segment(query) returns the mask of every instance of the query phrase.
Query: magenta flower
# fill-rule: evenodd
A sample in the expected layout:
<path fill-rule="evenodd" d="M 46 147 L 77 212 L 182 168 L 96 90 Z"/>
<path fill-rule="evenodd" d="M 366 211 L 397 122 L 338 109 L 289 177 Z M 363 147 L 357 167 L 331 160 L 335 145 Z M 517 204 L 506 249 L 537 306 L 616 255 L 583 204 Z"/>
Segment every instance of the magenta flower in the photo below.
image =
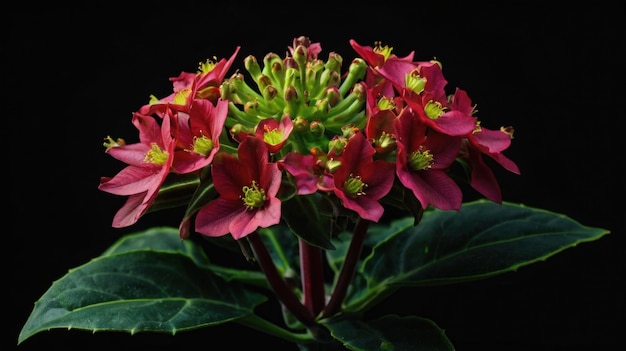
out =
<path fill-rule="evenodd" d="M 267 227 L 279 223 L 281 216 L 281 202 L 276 196 L 282 180 L 282 176 L 277 164 L 268 162 L 269 154 L 268 149 L 262 141 L 254 137 L 248 137 L 242 141 L 238 148 L 238 157 L 224 153 L 218 153 L 213 161 L 212 170 L 212 175 L 215 188 L 219 195 L 217 199 L 211 201 L 198 211 L 195 222 L 195 230 L 204 235 L 213 237 L 222 236 L 230 233 L 234 239 L 238 240 L 253 232 L 259 227 Z"/>
<path fill-rule="evenodd" d="M 334 194 L 341 200 L 344 207 L 357 212 L 360 217 L 377 223 L 383 214 L 384 208 L 378 201 L 391 190 L 395 177 L 392 163 L 381 160 L 373 160 L 375 149 L 361 132 L 358 132 L 350 138 L 340 158 L 341 164 L 333 175 L 334 187 Z"/>
<path fill-rule="evenodd" d="M 160 187 L 169 173 L 173 160 L 175 141 L 171 135 L 170 126 L 170 119 L 168 115 L 163 118 L 161 126 L 154 117 L 134 113 L 132 121 L 139 131 L 139 143 L 124 145 L 112 145 L 105 151 L 115 158 L 129 165 L 112 178 L 108 177 L 102 177 L 100 182 L 99 189 L 106 192 L 117 195 L 129 196 L 126 202 L 118 211 L 114 217 L 112 226 L 117 228 L 130 226 L 136 222 L 147 210 L 156 197 Z"/>
<path fill-rule="evenodd" d="M 177 148 L 172 167 L 176 173 L 188 173 L 204 167 L 211 163 L 220 146 L 219 138 L 223 130 L 228 111 L 228 101 L 219 99 L 215 106 L 209 100 L 199 99 L 194 99 L 191 104 L 188 114 L 184 112 L 179 112 L 178 117 Z"/>
<path fill-rule="evenodd" d="M 395 95 L 393 83 L 382 76 L 379 70 L 383 68 L 388 61 L 393 70 L 399 67 L 405 67 L 406 71 L 405 73 L 410 71 L 416 67 L 416 63 L 413 63 L 414 51 L 410 52 L 406 57 L 399 57 L 392 53 L 392 47 L 377 45 L 375 47 L 359 45 L 356 41 L 351 39 L 349 42 L 352 47 L 368 65 L 366 80 L 366 84 L 371 88 L 379 92 L 384 96 L 391 97 Z"/>
<path fill-rule="evenodd" d="M 513 132 L 512 128 L 503 128 L 499 130 L 490 130 L 480 126 L 477 130 L 469 134 L 466 141 L 463 145 L 464 149 L 460 156 L 467 161 L 471 169 L 471 176 L 470 185 L 476 190 L 489 199 L 497 203 L 501 203 L 502 199 L 500 187 L 493 172 L 483 160 L 483 154 L 490 157 L 507 170 L 515 174 L 521 174 L 517 164 L 501 153 L 510 146 L 512 136 Z"/>
<path fill-rule="evenodd" d="M 150 115 L 155 114 L 162 117 L 168 108 L 187 113 L 193 99 L 205 99 L 210 101 L 215 104 L 221 95 L 220 86 L 226 74 L 230 68 L 240 48 L 238 45 L 234 52 L 227 61 L 224 57 L 216 63 L 209 60 L 200 64 L 199 72 L 195 73 L 187 72 L 182 72 L 176 77 L 169 78 L 173 85 L 173 92 L 169 95 L 160 99 L 153 97 L 150 103 L 143 106 L 138 111 L 145 115 Z"/>
<path fill-rule="evenodd" d="M 412 191 L 425 210 L 428 205 L 444 210 L 459 210 L 462 202 L 462 193 L 459 187 L 447 174 L 447 170 L 455 160 L 461 146 L 461 138 L 453 137 L 431 130 L 426 133 L 427 127 L 415 114 L 411 109 L 405 109 L 397 119 L 395 125 L 398 149 L 396 168 L 396 173 L 401 183 Z"/>
<path fill-rule="evenodd" d="M 289 115 L 284 115 L 280 122 L 280 123 L 273 118 L 266 118 L 259 122 L 256 128 L 255 133 L 256 137 L 263 141 L 266 145 L 270 153 L 276 153 L 283 147 L 293 129 L 293 124 Z"/>

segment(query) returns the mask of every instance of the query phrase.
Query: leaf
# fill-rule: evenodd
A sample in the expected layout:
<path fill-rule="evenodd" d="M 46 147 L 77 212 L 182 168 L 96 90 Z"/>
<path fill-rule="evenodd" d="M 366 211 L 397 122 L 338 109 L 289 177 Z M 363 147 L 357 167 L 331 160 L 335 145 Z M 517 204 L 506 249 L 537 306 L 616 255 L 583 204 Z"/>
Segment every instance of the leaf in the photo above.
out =
<path fill-rule="evenodd" d="M 281 210 L 282 219 L 284 220 L 293 233 L 310 244 L 325 249 L 334 249 L 330 239 L 330 230 L 327 219 L 322 219 L 318 210 L 320 198 L 318 194 L 303 196 L 295 196 L 283 203 Z"/>
<path fill-rule="evenodd" d="M 209 271 L 196 266 L 187 256 L 177 253 L 143 250 L 136 250 L 102 256 L 70 271 L 62 278 L 54 282 L 49 289 L 36 303 L 18 338 L 18 344 L 37 333 L 54 328 L 69 328 L 97 331 L 125 331 L 133 334 L 139 332 L 161 332 L 174 334 L 178 332 L 227 322 L 252 314 L 254 307 L 268 299 L 263 295 L 242 289 L 241 285 L 227 281 Z"/>
<path fill-rule="evenodd" d="M 148 250 L 161 251 L 175 253 L 180 253 L 190 258 L 199 266 L 205 266 L 209 264 L 209 260 L 201 247 L 188 240 L 182 240 L 179 235 L 178 229 L 171 227 L 153 227 L 138 233 L 125 235 L 107 249 L 101 256 L 107 256 L 137 250 Z"/>
<path fill-rule="evenodd" d="M 191 196 L 189 195 L 198 187 L 199 181 L 198 177 L 195 173 L 185 174 L 180 174 L 170 173 L 159 189 L 158 196 L 148 210 L 149 213 L 166 209 L 186 206 L 189 202 Z"/>
<path fill-rule="evenodd" d="M 265 275 L 258 271 L 254 271 L 238 269 L 231 269 L 212 264 L 201 246 L 189 239 L 181 240 L 178 229 L 171 227 L 153 227 L 144 231 L 133 234 L 128 234 L 121 238 L 104 252 L 102 256 L 112 255 L 135 250 L 151 250 L 183 254 L 193 260 L 196 265 L 210 270 L 228 281 L 236 280 L 257 286 L 267 287 L 267 281 Z M 214 242 L 223 238 L 210 238 Z M 232 241 L 232 237 L 227 239 Z"/>
<path fill-rule="evenodd" d="M 395 315 L 388 315 L 369 322 L 348 319 L 342 320 L 328 320 L 323 323 L 330 331 L 332 336 L 350 350 L 360 351 L 379 350 L 404 350 L 453 351 L 454 347 L 444 333 L 435 323 L 428 319 L 413 316 L 407 317 L 402 317 Z"/>
<path fill-rule="evenodd" d="M 413 227 L 407 219 L 397 220 L 395 227 L 373 226 L 370 230 L 388 232 L 387 239 L 378 244 L 364 262 L 361 271 L 367 286 L 360 289 L 367 292 L 353 298 L 349 310 L 361 310 L 403 286 L 421 286 L 453 283 L 481 279 L 516 270 L 521 267 L 543 260 L 580 243 L 596 240 L 609 233 L 606 229 L 584 226 L 564 215 L 522 205 L 509 203 L 497 204 L 484 199 L 464 204 L 459 212 L 438 210 L 426 211 L 419 225 Z"/>

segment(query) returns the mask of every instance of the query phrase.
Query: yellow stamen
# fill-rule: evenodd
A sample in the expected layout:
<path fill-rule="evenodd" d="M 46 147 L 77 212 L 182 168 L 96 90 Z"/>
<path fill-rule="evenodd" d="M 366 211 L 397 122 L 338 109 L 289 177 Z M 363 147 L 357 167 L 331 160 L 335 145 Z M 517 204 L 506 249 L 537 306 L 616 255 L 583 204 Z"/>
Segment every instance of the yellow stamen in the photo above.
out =
<path fill-rule="evenodd" d="M 151 163 L 157 165 L 163 165 L 167 162 L 168 158 L 168 153 L 163 151 L 156 143 L 152 143 L 151 146 L 151 150 L 148 151 L 145 156 L 144 161 L 144 162 L 149 163 Z"/>
<path fill-rule="evenodd" d="M 250 187 L 246 186 L 242 187 L 243 194 L 242 199 L 246 207 L 250 210 L 262 207 L 265 203 L 266 199 L 265 190 L 258 187 L 257 182 L 253 180 Z"/>

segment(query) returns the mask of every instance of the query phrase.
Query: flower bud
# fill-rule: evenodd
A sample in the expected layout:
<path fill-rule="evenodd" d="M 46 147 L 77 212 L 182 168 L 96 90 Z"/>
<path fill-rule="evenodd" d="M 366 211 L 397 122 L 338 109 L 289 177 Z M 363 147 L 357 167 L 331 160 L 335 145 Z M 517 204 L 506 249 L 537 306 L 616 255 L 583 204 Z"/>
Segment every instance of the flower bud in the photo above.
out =
<path fill-rule="evenodd" d="M 261 69 L 257 60 L 255 56 L 249 55 L 244 60 L 244 66 L 254 80 L 256 81 L 261 74 L 262 74 Z"/>
<path fill-rule="evenodd" d="M 312 121 L 309 127 L 311 134 L 317 138 L 318 138 L 324 135 L 325 131 L 325 127 L 323 125 L 320 121 Z"/>

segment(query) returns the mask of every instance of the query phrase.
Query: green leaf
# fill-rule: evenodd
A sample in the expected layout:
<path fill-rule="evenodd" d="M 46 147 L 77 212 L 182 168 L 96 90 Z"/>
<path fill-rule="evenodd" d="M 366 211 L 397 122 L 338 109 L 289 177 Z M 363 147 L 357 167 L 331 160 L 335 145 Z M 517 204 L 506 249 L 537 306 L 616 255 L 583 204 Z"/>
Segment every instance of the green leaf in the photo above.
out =
<path fill-rule="evenodd" d="M 96 331 L 125 331 L 133 334 L 139 332 L 161 332 L 174 334 L 178 332 L 227 322 L 252 314 L 254 307 L 267 300 L 266 296 L 245 290 L 238 284 L 227 281 L 207 270 L 197 266 L 186 255 L 162 251 L 138 250 L 112 254 L 124 245 L 119 245 L 107 254 L 71 270 L 62 278 L 54 282 L 47 292 L 39 299 L 18 337 L 18 344 L 37 333 L 54 328 L 69 328 Z"/>
<path fill-rule="evenodd" d="M 378 244 L 364 262 L 360 272 L 367 286 L 359 288 L 367 293 L 352 297 L 348 310 L 360 310 L 387 296 L 402 286 L 421 286 L 453 283 L 481 279 L 516 270 L 521 267 L 546 259 L 564 250 L 585 242 L 596 240 L 609 233 L 606 229 L 584 226 L 564 215 L 522 205 L 509 203 L 497 204 L 484 199 L 464 204 L 460 212 L 434 210 L 425 212 L 419 225 L 411 226 L 411 220 L 399 219 L 391 226 L 373 226 L 371 230 L 387 233 L 387 239 Z"/>
<path fill-rule="evenodd" d="M 171 208 L 187 206 L 191 197 L 190 195 L 198 186 L 200 182 L 197 174 L 193 173 L 185 174 L 180 174 L 170 173 L 159 189 L 158 195 L 153 203 L 148 210 L 148 212 L 153 212 Z"/>
<path fill-rule="evenodd" d="M 189 257 L 199 266 L 205 266 L 209 264 L 209 260 L 201 247 L 188 240 L 181 240 L 178 229 L 171 227 L 153 227 L 144 231 L 132 234 L 125 235 L 107 249 L 101 256 L 106 256 L 138 250 L 149 250 L 175 253 L 179 253 Z"/>
<path fill-rule="evenodd" d="M 310 244 L 325 249 L 334 249 L 330 239 L 331 232 L 328 219 L 320 217 L 320 211 L 318 211 L 320 198 L 319 193 L 305 196 L 295 196 L 282 204 L 281 214 L 283 219 L 294 234 Z"/>
<path fill-rule="evenodd" d="M 402 317 L 395 315 L 388 315 L 369 322 L 348 319 L 342 320 L 328 320 L 323 323 L 330 331 L 332 336 L 350 350 L 360 351 L 379 350 L 396 350 L 453 351 L 454 347 L 445 334 L 435 323 L 427 319 L 413 316 L 407 317 Z"/>
<path fill-rule="evenodd" d="M 212 264 L 201 246 L 189 239 L 183 240 L 180 238 L 178 229 L 171 227 L 154 227 L 135 234 L 129 234 L 121 238 L 104 252 L 102 256 L 112 255 L 135 250 L 151 250 L 183 254 L 193 260 L 196 265 L 210 270 L 228 281 L 237 280 L 245 283 L 268 288 L 267 281 L 265 275 L 258 271 L 254 271 L 238 269 L 232 269 Z M 214 241 L 220 240 L 223 238 L 210 238 Z M 234 241 L 231 237 L 225 239 Z"/>

